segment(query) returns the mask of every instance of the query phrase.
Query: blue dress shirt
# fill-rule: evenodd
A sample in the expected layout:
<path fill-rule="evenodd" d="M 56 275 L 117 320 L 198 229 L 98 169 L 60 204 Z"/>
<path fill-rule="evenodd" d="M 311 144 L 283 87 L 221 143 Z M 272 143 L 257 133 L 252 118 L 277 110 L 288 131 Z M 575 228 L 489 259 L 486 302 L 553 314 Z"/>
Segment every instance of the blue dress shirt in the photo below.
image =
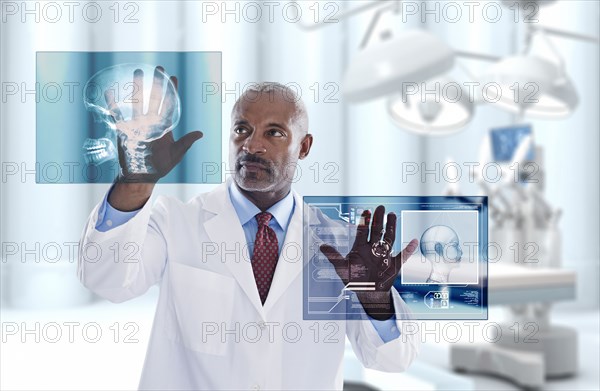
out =
<path fill-rule="evenodd" d="M 231 181 L 228 188 L 231 201 L 238 216 L 244 232 L 249 251 L 249 257 L 252 258 L 255 237 L 258 230 L 258 224 L 254 216 L 262 211 L 243 195 L 233 181 Z M 284 198 L 272 206 L 267 210 L 274 217 L 270 220 L 269 225 L 274 231 L 277 237 L 280 252 L 283 244 L 289 223 L 295 207 L 295 201 L 291 190 Z M 96 225 L 96 229 L 101 232 L 105 232 L 125 223 L 135 216 L 140 211 L 123 212 L 112 207 L 107 200 L 112 188 L 107 193 L 99 210 L 98 220 Z M 394 314 L 390 319 L 383 321 L 379 321 L 368 317 L 384 343 L 399 338 L 400 332 L 396 324 L 396 318 Z"/>
<path fill-rule="evenodd" d="M 255 238 L 258 231 L 258 225 L 255 216 L 262 211 L 242 194 L 238 187 L 231 181 L 229 188 L 229 195 L 243 229 L 249 252 L 249 259 L 252 259 Z M 294 210 L 295 204 L 291 190 L 284 198 L 272 206 L 267 211 L 273 216 L 269 222 L 269 227 L 273 229 L 276 235 L 279 249 L 278 253 L 281 252 L 282 247 L 290 220 Z"/>

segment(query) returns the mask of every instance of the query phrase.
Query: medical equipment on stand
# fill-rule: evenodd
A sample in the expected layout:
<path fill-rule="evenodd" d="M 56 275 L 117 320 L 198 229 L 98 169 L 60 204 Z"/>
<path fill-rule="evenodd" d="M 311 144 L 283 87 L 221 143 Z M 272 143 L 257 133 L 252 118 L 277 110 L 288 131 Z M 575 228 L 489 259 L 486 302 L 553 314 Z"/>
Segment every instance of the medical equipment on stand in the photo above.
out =
<path fill-rule="evenodd" d="M 490 229 L 490 243 L 495 243 L 502 253 L 495 259 L 489 253 L 489 304 L 507 305 L 507 316 L 510 320 L 501 326 L 501 338 L 495 343 L 452 345 L 450 363 L 455 370 L 487 373 L 505 377 L 526 388 L 538 389 L 542 387 L 546 378 L 560 377 L 572 375 L 577 371 L 577 334 L 574 329 L 551 324 L 550 316 L 551 302 L 575 298 L 575 272 L 560 269 L 562 248 L 559 224 L 562 211 L 551 206 L 544 196 L 545 180 L 543 148 L 534 146 L 532 131 L 527 125 L 493 129 L 483 143 L 479 168 L 489 163 L 500 165 L 502 172 L 501 180 L 494 183 L 487 181 L 482 171 L 475 171 L 474 178 L 488 196 L 491 220 L 494 224 Z M 502 161 L 494 160 L 504 154 Z M 505 159 L 508 151 L 511 158 Z"/>

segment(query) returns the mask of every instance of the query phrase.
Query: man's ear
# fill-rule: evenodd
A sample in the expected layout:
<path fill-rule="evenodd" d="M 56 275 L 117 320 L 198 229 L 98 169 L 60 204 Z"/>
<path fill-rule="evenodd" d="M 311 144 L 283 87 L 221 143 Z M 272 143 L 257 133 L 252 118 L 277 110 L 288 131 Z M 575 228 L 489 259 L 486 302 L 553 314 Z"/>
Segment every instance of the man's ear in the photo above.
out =
<path fill-rule="evenodd" d="M 310 134 L 306 134 L 301 142 L 301 146 L 299 154 L 299 159 L 304 159 L 309 154 L 313 141 L 313 136 Z"/>

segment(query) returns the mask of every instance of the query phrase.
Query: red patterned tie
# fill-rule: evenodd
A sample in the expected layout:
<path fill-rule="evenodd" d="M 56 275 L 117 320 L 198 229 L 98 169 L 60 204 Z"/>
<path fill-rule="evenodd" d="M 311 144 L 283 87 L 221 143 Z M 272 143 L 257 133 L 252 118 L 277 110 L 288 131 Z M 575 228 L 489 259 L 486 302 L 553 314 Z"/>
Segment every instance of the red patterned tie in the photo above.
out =
<path fill-rule="evenodd" d="M 278 243 L 276 235 L 273 229 L 268 226 L 269 222 L 273 216 L 267 212 L 261 212 L 255 216 L 258 223 L 258 229 L 255 240 L 252 261 L 252 266 L 254 275 L 261 301 L 264 304 L 266 300 L 271 284 L 278 259 Z"/>

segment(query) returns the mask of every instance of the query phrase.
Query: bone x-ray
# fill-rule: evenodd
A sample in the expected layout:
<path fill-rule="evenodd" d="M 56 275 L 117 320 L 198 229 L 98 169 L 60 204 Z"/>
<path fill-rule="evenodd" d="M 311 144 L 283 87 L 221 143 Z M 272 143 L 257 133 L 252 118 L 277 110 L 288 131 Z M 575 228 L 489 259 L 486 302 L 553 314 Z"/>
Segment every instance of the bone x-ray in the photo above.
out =
<path fill-rule="evenodd" d="M 387 262 L 402 251 L 412 239 L 418 239 L 417 250 L 405 260 L 395 278 L 393 285 L 408 306 L 413 319 L 445 319 L 476 320 L 487 319 L 487 276 L 488 226 L 487 197 L 418 197 L 408 196 L 386 197 L 353 197 L 316 196 L 304 198 L 304 319 L 339 319 L 352 316 L 360 306 L 353 292 L 377 289 L 375 282 L 350 278 L 342 283 L 338 272 L 320 250 L 320 245 L 327 244 L 334 247 L 343 257 L 353 251 L 358 227 L 364 210 L 374 211 L 380 204 L 385 207 L 386 222 L 388 213 L 395 212 L 397 220 L 393 244 L 383 240 L 383 232 L 370 231 L 369 240 L 372 244 L 373 263 Z M 348 264 L 348 276 L 356 275 Z M 387 259 L 380 252 L 392 252 Z M 377 268 L 385 266 L 372 264 Z"/>
<path fill-rule="evenodd" d="M 38 52 L 36 58 L 36 85 L 41 99 L 36 100 L 37 123 L 36 130 L 36 183 L 111 183 L 120 171 L 118 145 L 122 146 L 122 159 L 129 172 L 135 174 L 154 174 L 155 168 L 151 165 L 152 143 L 171 132 L 175 141 L 192 130 L 202 130 L 204 135 L 201 143 L 196 143 L 184 157 L 181 163 L 162 179 L 163 183 L 222 183 L 221 166 L 221 52 Z"/>

